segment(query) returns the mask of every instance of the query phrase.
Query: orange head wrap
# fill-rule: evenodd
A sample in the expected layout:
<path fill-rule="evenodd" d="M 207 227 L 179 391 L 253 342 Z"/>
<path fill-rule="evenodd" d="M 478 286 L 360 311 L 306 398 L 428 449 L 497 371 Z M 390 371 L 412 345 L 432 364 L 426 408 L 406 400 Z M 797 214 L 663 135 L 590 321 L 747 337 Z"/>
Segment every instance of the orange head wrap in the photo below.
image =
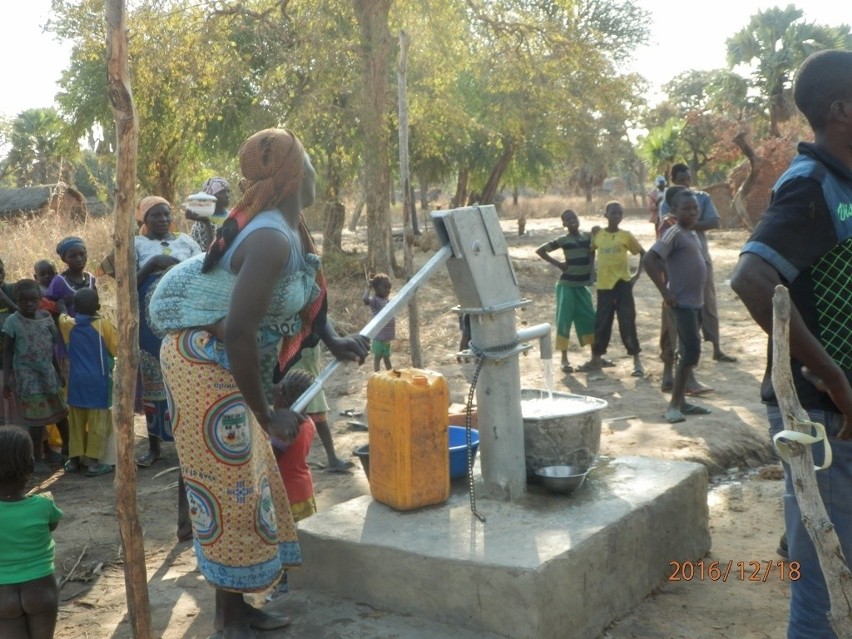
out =
<path fill-rule="evenodd" d="M 236 236 L 257 213 L 275 206 L 300 188 L 305 172 L 305 153 L 303 145 L 292 131 L 285 129 L 265 129 L 250 136 L 242 145 L 238 154 L 242 176 L 240 185 L 243 195 L 233 208 L 220 229 L 217 237 L 208 250 L 203 269 L 206 273 L 221 259 Z"/>
<path fill-rule="evenodd" d="M 169 202 L 164 198 L 157 196 L 147 196 L 140 201 L 137 207 L 135 217 L 137 222 L 140 226 L 139 231 L 139 235 L 146 235 L 148 231 L 147 225 L 145 223 L 145 217 L 151 209 L 158 205 L 163 204 L 170 208 L 172 207 Z"/>

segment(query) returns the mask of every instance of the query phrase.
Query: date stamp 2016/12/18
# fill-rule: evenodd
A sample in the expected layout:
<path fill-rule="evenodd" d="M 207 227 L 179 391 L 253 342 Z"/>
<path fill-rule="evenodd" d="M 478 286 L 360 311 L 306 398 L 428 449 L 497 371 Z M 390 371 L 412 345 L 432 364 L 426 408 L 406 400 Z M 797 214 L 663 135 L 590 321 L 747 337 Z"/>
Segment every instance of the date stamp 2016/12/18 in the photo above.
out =
<path fill-rule="evenodd" d="M 782 581 L 797 581 L 801 577 L 799 561 L 772 560 L 758 561 L 737 561 L 729 560 L 725 562 L 697 560 L 699 561 L 669 561 L 671 571 L 668 577 L 668 581 L 688 581 L 697 580 L 701 581 L 726 582 L 732 580 L 758 582 L 766 582 L 773 578 Z"/>

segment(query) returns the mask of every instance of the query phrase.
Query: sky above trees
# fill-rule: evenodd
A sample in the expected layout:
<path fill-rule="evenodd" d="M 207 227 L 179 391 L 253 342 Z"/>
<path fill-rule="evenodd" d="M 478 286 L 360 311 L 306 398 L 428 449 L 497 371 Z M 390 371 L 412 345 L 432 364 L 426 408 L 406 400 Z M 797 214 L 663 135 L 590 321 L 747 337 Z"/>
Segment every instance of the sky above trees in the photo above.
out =
<path fill-rule="evenodd" d="M 706 70 L 723 67 L 725 63 L 725 39 L 744 26 L 756 11 L 774 6 L 786 6 L 786 2 L 773 2 L 765 0 L 741 0 L 724 3 L 724 9 L 717 5 L 701 16 L 701 46 L 697 46 L 693 30 L 677 28 L 684 20 L 688 24 L 695 19 L 695 11 L 702 12 L 701 5 L 674 4 L 668 0 L 640 0 L 639 4 L 654 15 L 651 43 L 637 51 L 630 68 L 646 77 L 661 99 L 660 87 L 680 72 L 690 69 Z M 49 18 L 51 0 L 28 0 L 11 4 L 4 12 L 4 36 L 0 41 L 0 59 L 19 62 L 4 65 L 2 77 L 5 90 L 0 93 L 0 117 L 13 117 L 23 109 L 51 106 L 60 72 L 67 64 L 69 46 L 55 42 L 50 34 L 43 33 L 42 28 Z M 836 24 L 843 18 L 838 13 L 836 0 L 810 0 L 796 4 L 805 11 L 807 19 L 825 24 Z"/>

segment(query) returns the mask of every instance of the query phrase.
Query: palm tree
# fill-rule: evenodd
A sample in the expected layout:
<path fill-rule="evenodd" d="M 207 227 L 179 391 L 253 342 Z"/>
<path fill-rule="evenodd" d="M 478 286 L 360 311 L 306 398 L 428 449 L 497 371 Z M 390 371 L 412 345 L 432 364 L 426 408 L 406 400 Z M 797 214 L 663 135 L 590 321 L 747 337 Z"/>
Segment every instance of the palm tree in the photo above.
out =
<path fill-rule="evenodd" d="M 9 139 L 10 150 L 4 161 L 6 172 L 12 174 L 18 187 L 56 182 L 62 179 L 60 172 L 62 164 L 62 157 L 65 146 L 63 140 L 63 123 L 53 108 L 37 108 L 23 111 L 12 121 Z"/>
<path fill-rule="evenodd" d="M 753 86 L 757 88 L 769 111 L 771 136 L 776 137 L 780 136 L 778 125 L 789 117 L 787 96 L 792 83 L 792 75 L 801 62 L 810 54 L 823 49 L 852 47 L 852 39 L 847 25 L 834 27 L 802 21 L 803 11 L 790 4 L 784 9 L 776 7 L 759 12 L 751 18 L 747 26 L 727 40 L 727 62 L 731 69 L 740 64 L 756 65 L 753 72 Z"/>

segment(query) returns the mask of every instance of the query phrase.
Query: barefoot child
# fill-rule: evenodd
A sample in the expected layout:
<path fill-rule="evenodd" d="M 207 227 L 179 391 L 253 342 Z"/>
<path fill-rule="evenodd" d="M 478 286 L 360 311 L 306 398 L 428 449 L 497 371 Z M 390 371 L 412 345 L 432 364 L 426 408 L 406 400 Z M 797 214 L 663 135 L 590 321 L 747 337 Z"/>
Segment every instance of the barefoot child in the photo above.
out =
<path fill-rule="evenodd" d="M 563 225 L 569 233 L 542 245 L 536 250 L 536 254 L 544 260 L 557 267 L 562 273 L 556 285 L 556 321 L 557 327 L 556 348 L 561 351 L 561 370 L 566 373 L 573 373 L 573 368 L 569 362 L 567 352 L 569 344 L 570 330 L 573 325 L 581 346 L 593 344 L 595 335 L 595 314 L 590 291 L 593 269 L 592 234 L 579 230 L 579 220 L 576 213 L 570 209 L 563 212 L 561 217 Z M 564 256 L 564 262 L 553 258 L 548 253 L 561 249 Z"/>
<path fill-rule="evenodd" d="M 62 391 L 64 382 L 55 353 L 55 347 L 60 338 L 53 319 L 49 313 L 38 308 L 42 295 L 38 281 L 24 279 L 15 284 L 17 312 L 7 318 L 3 328 L 4 338 L 3 366 L 4 370 L 4 394 L 9 398 L 16 393 L 21 413 L 21 423 L 28 428 L 32 438 L 35 455 L 34 471 L 38 474 L 45 474 L 50 472 L 43 458 L 42 444 L 45 426 L 56 423 L 62 437 L 63 446 L 67 446 L 68 436 L 67 409 Z"/>
<path fill-rule="evenodd" d="M 69 426 L 69 458 L 65 463 L 65 471 L 70 472 L 80 472 L 83 455 L 88 459 L 88 478 L 112 472 L 112 465 L 104 462 L 105 457 L 110 457 L 107 446 L 112 428 L 110 408 L 112 404 L 112 371 L 118 340 L 116 329 L 111 322 L 98 316 L 100 305 L 97 290 L 88 288 L 75 292 L 74 299 L 77 315 L 74 319 L 64 312 L 59 315 L 60 330 L 67 349 L 70 368 L 68 384 Z M 59 301 L 60 310 L 65 305 Z"/>
<path fill-rule="evenodd" d="M 340 459 L 336 453 L 330 426 L 327 419 L 329 407 L 323 390 L 320 390 L 308 404 L 305 408 L 304 412 L 314 424 L 327 458 L 327 472 L 336 473 L 346 473 L 354 465 L 352 461 Z M 316 346 L 302 349 L 299 358 L 293 365 L 290 370 L 301 370 L 306 372 L 311 376 L 315 377 L 322 372 L 322 354 L 321 347 L 318 343 Z M 292 400 L 298 399 L 298 394 Z"/>
<path fill-rule="evenodd" d="M 387 274 L 381 273 L 374 276 L 370 281 L 363 295 L 363 304 L 369 305 L 373 318 L 388 304 L 391 287 L 391 281 Z M 372 342 L 371 351 L 374 355 L 374 371 L 378 372 L 383 361 L 386 369 L 391 370 L 392 366 L 390 358 L 391 350 L 391 342 L 395 337 L 395 319 L 391 318 Z M 372 288 L 373 294 L 369 293 Z"/>
<path fill-rule="evenodd" d="M 290 442 L 272 441 L 278 467 L 285 485 L 294 519 L 297 522 L 317 512 L 311 472 L 307 462 L 307 458 L 316 430 L 310 417 L 302 419 L 297 436 Z M 302 369 L 290 369 L 280 383 L 273 388 L 273 403 L 276 410 L 288 409 L 313 382 L 313 376 Z"/>
<path fill-rule="evenodd" d="M 293 519 L 297 523 L 317 512 L 311 471 L 307 463 L 307 459 L 313 439 L 317 431 L 311 418 L 307 417 L 301 422 L 298 434 L 290 443 L 274 439 L 272 443 L 278 468 L 285 486 Z M 303 369 L 292 369 L 285 374 L 281 382 L 273 388 L 273 403 L 276 410 L 288 409 L 313 383 L 314 377 Z M 288 592 L 287 574 L 285 570 L 277 589 L 278 595 Z"/>
<path fill-rule="evenodd" d="M 0 536 L 2 559 L 0 563 L 0 636 L 4 639 L 53 639 L 58 610 L 58 589 L 54 574 L 55 543 L 51 535 L 63 515 L 48 494 L 26 495 L 26 484 L 33 471 L 33 442 L 24 430 L 15 426 L 1 426 L 0 431 Z"/>
<path fill-rule="evenodd" d="M 708 414 L 710 410 L 684 402 L 687 382 L 700 357 L 701 346 L 700 333 L 700 320 L 707 270 L 700 240 L 692 229 L 698 218 L 698 201 L 689 189 L 682 187 L 672 187 L 666 191 L 666 200 L 677 218 L 677 224 L 668 229 L 649 251 L 645 266 L 650 277 L 660 292 L 665 303 L 672 308 L 679 337 L 678 355 L 671 400 L 664 417 L 670 424 L 685 421 L 685 415 Z"/>
<path fill-rule="evenodd" d="M 633 377 L 644 377 L 644 371 L 639 354 L 641 350 L 637 335 L 635 306 L 633 294 L 633 287 L 641 272 L 645 251 L 633 235 L 628 231 L 618 228 L 623 216 L 623 206 L 618 202 L 612 201 L 606 204 L 605 216 L 609 225 L 594 234 L 592 245 L 597 261 L 597 299 L 595 323 L 595 337 L 592 349 L 592 359 L 580 367 L 581 371 L 593 371 L 613 364 L 602 358 L 607 351 L 612 332 L 613 320 L 617 317 L 622 341 L 629 355 L 633 355 L 634 365 L 632 373 Z M 634 276 L 630 275 L 628 253 L 640 256 L 639 266 Z"/>

